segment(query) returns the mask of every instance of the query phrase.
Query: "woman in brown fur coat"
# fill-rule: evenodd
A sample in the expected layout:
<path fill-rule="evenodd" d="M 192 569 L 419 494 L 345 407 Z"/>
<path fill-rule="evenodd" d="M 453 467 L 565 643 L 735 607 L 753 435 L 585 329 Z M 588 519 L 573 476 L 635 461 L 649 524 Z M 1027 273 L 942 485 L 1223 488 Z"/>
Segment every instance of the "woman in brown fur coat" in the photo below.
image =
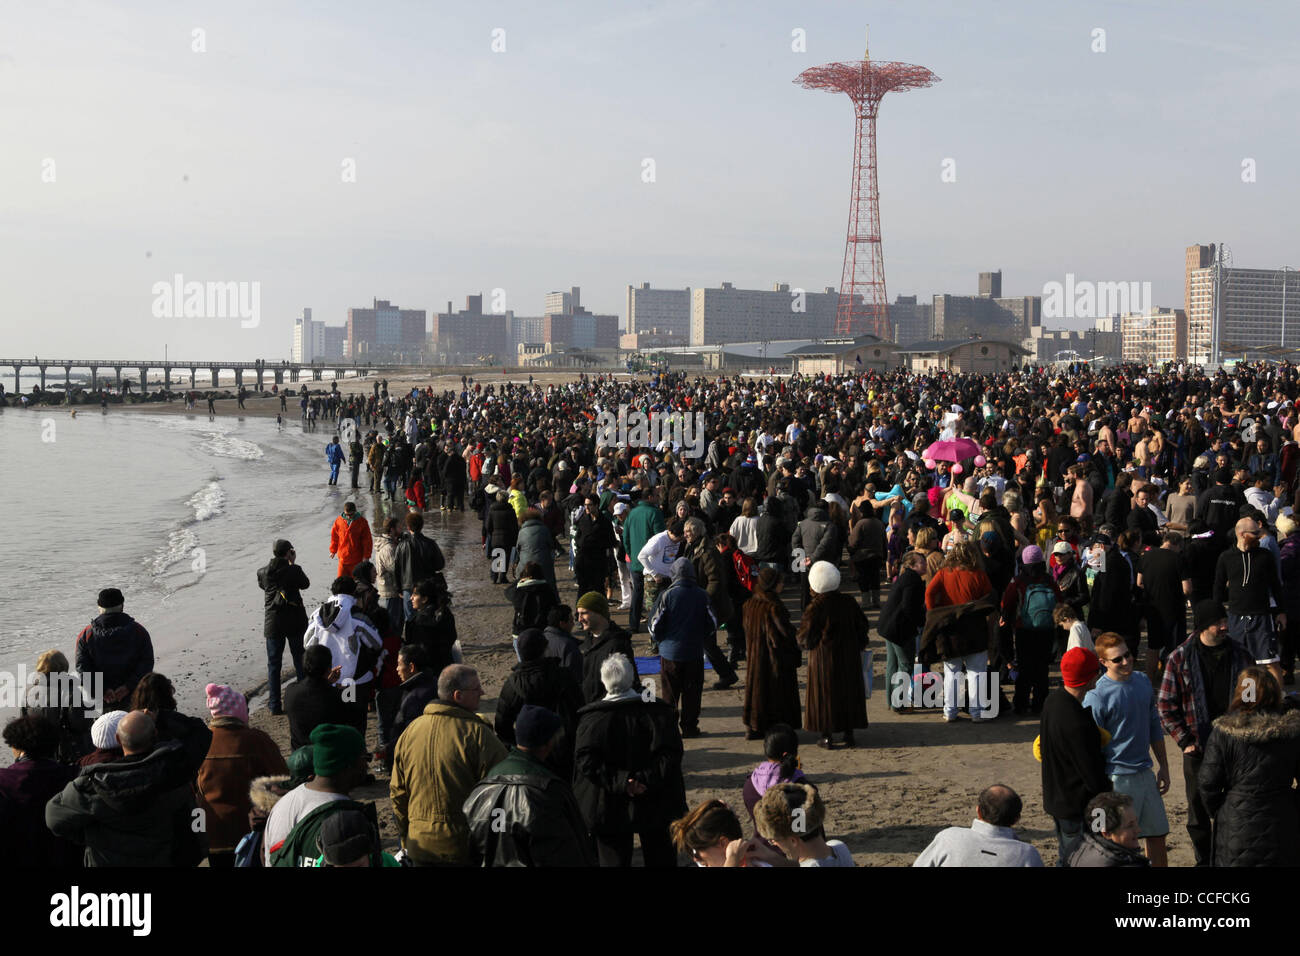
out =
<path fill-rule="evenodd" d="M 780 570 L 763 568 L 754 589 L 743 610 L 743 628 L 746 639 L 747 660 L 743 717 L 750 741 L 762 739 L 773 724 L 786 724 L 795 729 L 802 727 L 797 675 L 802 656 L 788 612 L 780 598 L 783 576 Z"/>
<path fill-rule="evenodd" d="M 832 745 L 831 734 L 844 731 L 846 747 L 854 747 L 854 729 L 868 727 L 861 655 L 867 646 L 869 627 L 867 618 L 853 598 L 839 592 L 840 574 L 830 562 L 819 562 L 810 569 L 809 586 L 816 596 L 805 609 L 797 637 L 798 643 L 809 651 L 806 727 L 822 734 L 817 746 L 829 749 Z"/>

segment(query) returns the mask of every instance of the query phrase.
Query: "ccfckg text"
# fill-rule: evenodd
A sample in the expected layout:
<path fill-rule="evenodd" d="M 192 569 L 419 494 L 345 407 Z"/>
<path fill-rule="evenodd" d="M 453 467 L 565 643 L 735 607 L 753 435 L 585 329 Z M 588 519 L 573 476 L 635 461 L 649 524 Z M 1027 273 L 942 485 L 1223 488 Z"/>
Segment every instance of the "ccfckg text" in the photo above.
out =
<path fill-rule="evenodd" d="M 657 448 L 663 441 L 671 441 L 682 457 L 688 459 L 703 458 L 705 451 L 705 417 L 703 412 L 655 412 L 629 411 L 629 405 L 621 404 L 616 413 L 607 410 L 599 413 L 595 422 L 597 430 L 596 447 L 639 448 Z"/>
<path fill-rule="evenodd" d="M 937 709 L 944 707 L 946 693 L 953 693 L 958 709 L 968 706 L 978 709 L 985 718 L 996 718 L 1000 711 L 1001 698 L 999 673 L 987 672 L 978 674 L 960 673 L 942 676 L 924 669 L 916 663 L 912 674 L 894 673 L 890 692 L 890 705 L 895 708 L 910 707 Z M 974 684 L 973 697 L 967 687 Z"/>
<path fill-rule="evenodd" d="M 147 892 L 119 893 L 81 893 L 78 886 L 73 885 L 68 893 L 57 893 L 51 896 L 50 926 L 62 928 L 130 928 L 135 937 L 148 936 L 151 932 L 151 894 Z"/>
<path fill-rule="evenodd" d="M 101 714 L 104 692 L 104 678 L 101 672 L 93 672 L 82 675 L 70 672 L 52 673 L 29 672 L 24 664 L 20 664 L 16 671 L 0 671 L 0 709 L 35 708 L 47 707 L 83 711 L 88 718 Z"/>

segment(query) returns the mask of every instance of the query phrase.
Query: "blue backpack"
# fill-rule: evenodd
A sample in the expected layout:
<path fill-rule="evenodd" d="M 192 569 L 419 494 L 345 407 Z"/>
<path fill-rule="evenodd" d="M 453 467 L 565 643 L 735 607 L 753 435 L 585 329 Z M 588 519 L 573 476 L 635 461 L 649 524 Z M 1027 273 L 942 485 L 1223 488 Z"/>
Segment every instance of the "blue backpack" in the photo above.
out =
<path fill-rule="evenodd" d="M 246 834 L 240 841 L 235 850 L 235 860 L 234 867 L 239 868 L 260 867 L 264 865 L 262 852 L 263 844 L 264 829 L 259 829 Z"/>
<path fill-rule="evenodd" d="M 1051 586 L 1041 581 L 1027 586 L 1021 600 L 1019 611 L 1020 626 L 1025 629 L 1046 630 L 1054 627 L 1053 615 L 1057 602 Z"/>

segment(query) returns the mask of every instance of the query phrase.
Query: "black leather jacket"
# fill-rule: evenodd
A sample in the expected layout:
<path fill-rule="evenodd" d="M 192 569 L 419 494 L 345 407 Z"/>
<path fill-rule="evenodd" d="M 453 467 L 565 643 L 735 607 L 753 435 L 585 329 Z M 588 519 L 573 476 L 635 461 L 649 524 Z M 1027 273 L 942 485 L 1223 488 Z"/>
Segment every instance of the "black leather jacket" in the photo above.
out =
<path fill-rule="evenodd" d="M 477 864 L 486 867 L 568 867 L 597 865 L 593 845 L 570 787 L 560 778 L 527 753 L 512 748 L 506 759 L 496 765 L 471 793 L 463 806 L 470 834 L 471 854 Z"/>

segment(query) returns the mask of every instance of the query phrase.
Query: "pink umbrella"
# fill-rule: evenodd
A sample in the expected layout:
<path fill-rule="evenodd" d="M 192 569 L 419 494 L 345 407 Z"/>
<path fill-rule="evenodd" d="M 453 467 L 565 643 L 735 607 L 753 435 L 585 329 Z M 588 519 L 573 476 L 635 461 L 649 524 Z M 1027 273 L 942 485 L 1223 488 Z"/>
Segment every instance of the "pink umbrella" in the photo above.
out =
<path fill-rule="evenodd" d="M 949 439 L 935 442 L 924 451 L 922 457 L 926 459 L 956 462 L 974 457 L 980 454 L 982 450 L 976 442 L 968 438 Z"/>

